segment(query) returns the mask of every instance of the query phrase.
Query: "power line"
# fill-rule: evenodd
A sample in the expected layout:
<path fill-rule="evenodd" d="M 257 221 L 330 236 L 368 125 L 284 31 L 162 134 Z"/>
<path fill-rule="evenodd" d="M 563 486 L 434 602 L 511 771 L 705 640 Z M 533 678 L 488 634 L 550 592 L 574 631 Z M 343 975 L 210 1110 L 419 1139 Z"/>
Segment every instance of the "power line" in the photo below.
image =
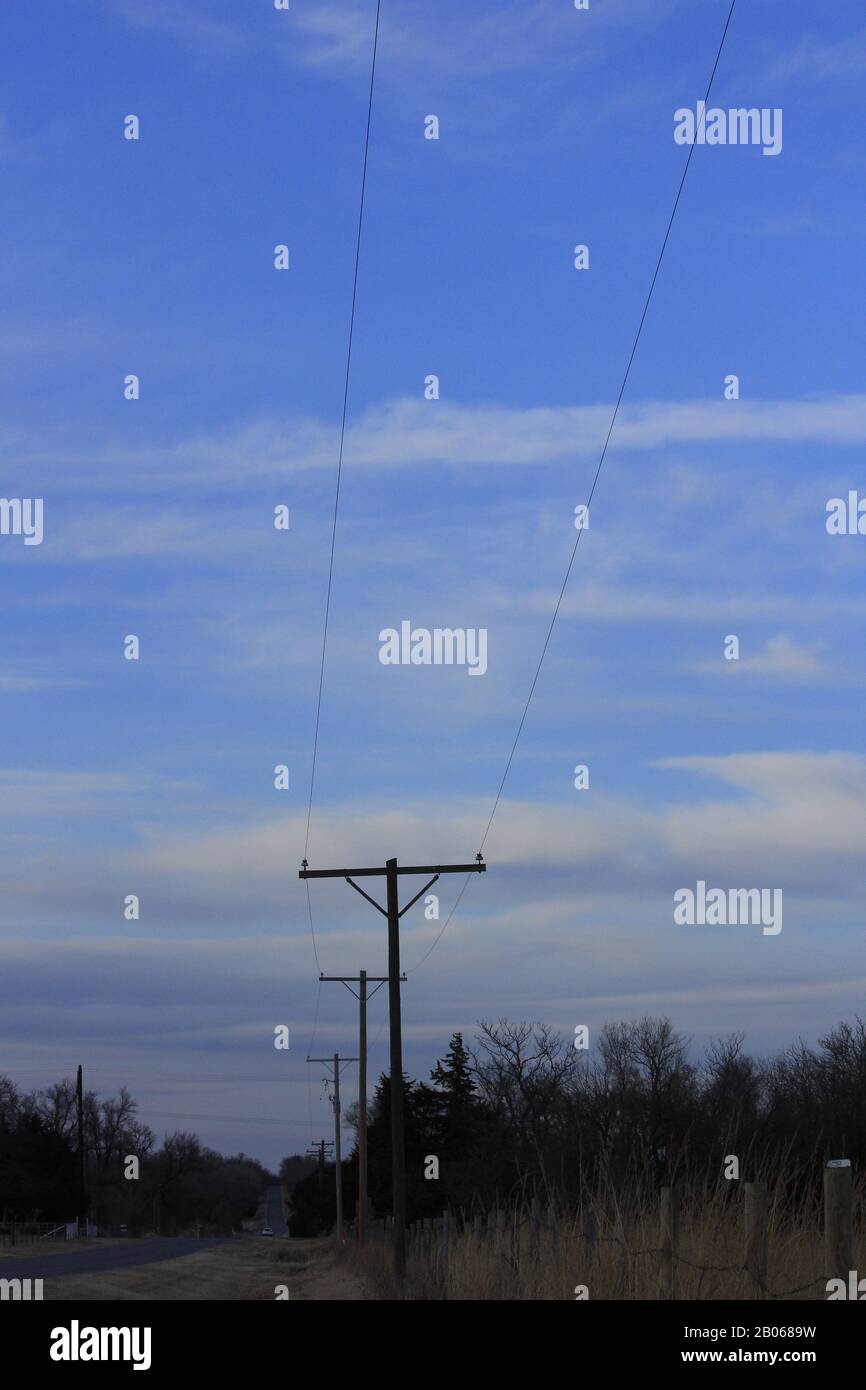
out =
<path fill-rule="evenodd" d="M 616 401 L 586 504 L 590 506 L 601 473 L 642 333 L 697 141 L 697 137 L 690 147 L 642 311 Z M 582 527 L 578 531 L 545 637 L 534 675 L 479 848 L 482 854 L 501 799 L 504 788 L 525 723 L 561 606 L 583 532 Z M 707 87 L 701 117 L 703 121 L 716 73 L 723 51 L 737 0 L 732 0 Z M 439 934 L 420 962 L 408 973 L 413 974 L 434 950 L 454 915 L 472 876 L 467 875 L 456 902 Z"/>
<path fill-rule="evenodd" d="M 456 912 L 473 875 L 471 873 L 466 876 L 455 901 L 442 927 L 433 942 L 419 962 L 408 971 L 409 975 L 418 970 L 438 944 Z"/>
<path fill-rule="evenodd" d="M 317 761 L 326 654 L 333 578 L 336 539 L 348 406 L 364 212 L 381 6 L 381 0 L 377 0 L 372 55 L 355 255 L 349 329 L 343 392 L 340 435 L 330 551 L 319 678 L 316 707 L 313 748 L 303 856 L 305 860 L 308 851 Z M 322 974 L 318 953 L 309 883 L 305 883 L 309 923 L 315 963 L 318 976 Z M 321 980 L 318 982 L 313 1029 L 307 1051 L 311 1051 L 316 1037 L 321 993 Z M 307 1086 L 308 1125 L 312 1133 L 313 1125 L 309 1072 Z"/>
<path fill-rule="evenodd" d="M 318 983 L 313 1028 L 307 1048 L 307 1056 L 311 1052 L 315 1039 L 317 1030 L 320 1004 L 321 998 L 321 977 Z M 308 1123 L 312 1133 L 313 1125 L 311 1102 L 311 1080 L 309 1072 L 307 1074 L 307 1101 Z M 309 889 L 307 884 L 308 892 L 309 898 Z"/>
<path fill-rule="evenodd" d="M 375 77 L 381 5 L 381 0 L 377 0 L 373 44 L 362 174 L 346 364 L 343 393 L 341 425 L 324 621 L 322 648 L 316 709 L 312 760 L 303 857 L 307 858 L 315 781 L 331 598 L 346 427 L 360 260 Z M 307 884 L 307 900 L 312 942 L 317 971 L 321 973 L 314 927 L 310 892 Z"/>

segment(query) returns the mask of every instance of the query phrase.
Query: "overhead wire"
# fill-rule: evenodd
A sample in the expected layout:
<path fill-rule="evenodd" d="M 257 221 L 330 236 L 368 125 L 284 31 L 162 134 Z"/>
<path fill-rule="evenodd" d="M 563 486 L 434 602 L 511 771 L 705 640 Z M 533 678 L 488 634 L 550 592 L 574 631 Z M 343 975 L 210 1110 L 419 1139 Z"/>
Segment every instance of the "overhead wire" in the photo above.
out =
<path fill-rule="evenodd" d="M 590 507 L 599 480 L 630 375 L 683 191 L 697 141 L 697 137 L 690 146 L 642 310 L 590 490 L 585 505 Z M 581 527 L 577 533 L 550 620 L 530 687 L 479 847 L 479 854 L 483 853 L 503 792 L 524 727 L 583 534 Z M 732 0 L 706 90 L 701 118 L 703 122 L 719 63 L 721 59 L 737 0 Z M 434 951 L 454 916 L 473 875 L 469 873 L 466 877 L 447 919 L 432 944 L 421 959 L 407 974 L 415 973 Z"/>
<path fill-rule="evenodd" d="M 381 6 L 381 0 L 377 0 L 376 8 L 359 208 L 345 373 L 344 378 L 340 434 L 323 631 L 314 731 L 313 749 L 304 843 L 303 862 L 307 862 L 317 763 L 334 566 L 348 406 L 365 202 Z M 316 968 L 321 974 L 313 916 L 309 879 L 305 881 L 310 929 Z"/>

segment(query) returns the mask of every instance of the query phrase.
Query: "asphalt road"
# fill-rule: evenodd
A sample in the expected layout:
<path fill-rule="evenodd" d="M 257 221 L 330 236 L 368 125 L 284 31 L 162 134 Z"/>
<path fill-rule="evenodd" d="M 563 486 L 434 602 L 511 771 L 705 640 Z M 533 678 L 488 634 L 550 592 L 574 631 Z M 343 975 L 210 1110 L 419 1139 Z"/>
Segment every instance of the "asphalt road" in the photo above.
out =
<path fill-rule="evenodd" d="M 271 1227 L 275 1236 L 288 1236 L 288 1229 L 283 1214 L 282 1191 L 279 1186 L 267 1188 L 266 1199 L 266 1207 L 265 1224 Z"/>
<path fill-rule="evenodd" d="M 0 1279 L 21 1278 L 52 1278 L 67 1275 L 97 1273 L 120 1268 L 128 1268 L 193 1254 L 221 1243 L 227 1238 L 165 1238 L 123 1241 L 103 1248 L 91 1246 L 54 1253 L 35 1254 L 23 1259 L 0 1259 Z"/>

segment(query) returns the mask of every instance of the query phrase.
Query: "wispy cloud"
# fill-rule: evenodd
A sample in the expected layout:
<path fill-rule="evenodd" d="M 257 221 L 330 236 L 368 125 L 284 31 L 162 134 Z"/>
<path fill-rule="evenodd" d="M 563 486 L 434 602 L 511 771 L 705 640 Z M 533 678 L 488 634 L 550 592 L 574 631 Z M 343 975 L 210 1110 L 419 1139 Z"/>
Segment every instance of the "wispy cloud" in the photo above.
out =
<path fill-rule="evenodd" d="M 739 863 L 785 877 L 788 882 L 803 883 L 811 872 L 815 890 L 820 879 L 834 896 L 851 892 L 854 883 L 839 875 L 840 865 L 853 866 L 854 859 L 866 849 L 866 760 L 862 755 L 842 752 L 820 754 L 767 752 L 710 757 L 676 757 L 655 762 L 656 767 L 684 770 L 727 783 L 747 796 L 730 803 L 712 803 L 672 808 L 661 819 L 667 853 L 692 864 L 716 860 Z"/>
<path fill-rule="evenodd" d="M 55 442 L 42 430 L 38 442 L 21 430 L 8 432 L 0 447 L 9 470 L 19 463 L 39 470 L 62 488 L 65 474 L 76 488 L 106 483 L 132 491 L 156 486 L 206 483 L 210 488 L 235 487 L 241 480 L 285 480 L 286 474 L 335 467 L 339 437 L 337 426 L 311 417 L 286 420 L 260 419 L 229 431 L 178 438 L 171 442 L 131 448 L 125 438 L 88 449 L 68 449 L 57 431 Z M 492 465 L 539 466 L 571 458 L 598 455 L 611 417 L 611 404 L 526 408 L 421 401 L 403 398 L 368 408 L 348 429 L 345 454 L 354 468 L 375 471 L 438 464 L 481 467 Z M 855 444 L 866 442 L 866 394 L 849 394 L 806 400 L 645 402 L 621 409 L 612 441 L 614 451 L 639 451 L 668 446 L 737 442 Z"/>
<path fill-rule="evenodd" d="M 436 81 L 504 76 L 543 64 L 546 71 L 597 62 L 606 52 L 612 31 L 631 33 L 638 26 L 661 24 L 683 0 L 656 0 L 651 8 L 636 8 L 630 0 L 609 0 L 591 19 L 558 0 L 537 0 L 529 7 L 521 0 L 503 0 L 485 10 L 468 10 L 464 4 L 448 0 L 432 8 L 411 3 L 385 5 L 380 26 L 380 83 L 415 83 L 420 75 L 435 74 Z M 200 60 L 249 53 L 274 55 L 323 75 L 355 79 L 369 70 L 377 0 L 319 0 L 314 4 L 294 4 L 287 13 L 244 16 L 211 0 L 149 0 L 143 7 L 135 0 L 107 0 L 111 13 L 133 28 L 164 34 Z"/>
<path fill-rule="evenodd" d="M 701 662 L 694 668 L 699 672 L 717 677 L 722 673 L 736 676 L 749 675 L 792 683 L 823 681 L 836 678 L 836 673 L 823 659 L 818 650 L 800 645 L 786 634 L 779 634 L 768 639 L 762 648 L 755 652 L 742 651 L 737 660 L 724 660 L 720 652 L 718 659 Z"/>
<path fill-rule="evenodd" d="M 249 47 L 249 41 L 243 25 L 216 16 L 200 3 L 176 3 L 172 0 L 149 0 L 145 6 L 134 0 L 108 0 L 110 12 L 133 28 L 161 34 L 180 44 L 195 57 L 201 59 L 226 58 L 241 52 Z"/>
<path fill-rule="evenodd" d="M 768 76 L 773 79 L 795 78 L 816 81 L 834 80 L 851 76 L 856 76 L 866 72 L 866 29 L 839 40 L 828 43 L 813 35 L 804 35 L 793 49 L 781 55 L 771 64 Z"/>
<path fill-rule="evenodd" d="M 170 786 L 140 774 L 28 769 L 0 769 L 0 816 L 13 820 L 35 818 L 43 821 L 66 817 L 70 815 L 82 816 L 97 812 L 109 816 L 141 805 L 143 796 L 163 795 L 172 796 L 189 789 L 189 784 L 176 780 Z"/>

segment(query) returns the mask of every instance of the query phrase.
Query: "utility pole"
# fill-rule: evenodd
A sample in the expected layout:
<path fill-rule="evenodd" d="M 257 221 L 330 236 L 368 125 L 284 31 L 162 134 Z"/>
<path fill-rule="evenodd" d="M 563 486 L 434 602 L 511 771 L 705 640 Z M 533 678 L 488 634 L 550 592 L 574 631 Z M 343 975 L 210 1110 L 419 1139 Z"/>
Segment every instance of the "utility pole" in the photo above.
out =
<path fill-rule="evenodd" d="M 367 1022 L 366 1016 L 367 994 L 367 971 L 361 971 L 359 978 L 359 999 L 360 1003 L 359 1034 L 359 1194 L 357 1213 L 357 1240 L 360 1248 L 364 1246 L 366 1230 L 367 1193 Z"/>
<path fill-rule="evenodd" d="M 318 1144 L 311 1147 L 306 1151 L 308 1155 L 317 1157 L 318 1161 L 318 1184 L 320 1192 L 324 1189 L 324 1174 L 326 1154 L 326 1149 L 333 1149 L 333 1142 L 322 1139 Z"/>
<path fill-rule="evenodd" d="M 367 1152 L 367 1003 L 384 983 L 388 983 L 388 977 L 372 977 L 362 970 L 357 977 L 327 977 L 320 974 L 320 982 L 342 982 L 360 1002 L 359 1043 L 359 1110 L 358 1133 L 359 1184 L 357 1227 L 358 1246 L 364 1246 L 366 1234 L 366 1220 L 368 1207 Z M 376 987 L 368 997 L 367 983 L 375 983 Z M 350 988 L 352 983 L 359 983 L 359 994 Z M 405 973 L 400 980 L 405 983 Z"/>
<path fill-rule="evenodd" d="M 334 1145 L 335 1149 L 336 1209 L 337 1214 L 336 1229 L 338 1246 L 342 1245 L 343 1225 L 341 1160 L 341 1120 L 340 1097 L 340 1062 L 358 1062 L 359 1058 L 341 1058 L 335 1053 L 332 1058 L 307 1058 L 308 1063 L 320 1063 L 329 1064 L 333 1066 L 335 1137 Z"/>
<path fill-rule="evenodd" d="M 405 1247 L 406 1189 L 400 982 L 399 920 L 444 873 L 486 872 L 486 866 L 480 853 L 473 864 L 410 866 L 399 867 L 396 858 L 388 859 L 383 867 L 368 867 L 357 869 L 309 870 L 306 858 L 302 862 L 300 879 L 327 878 L 342 878 L 388 919 L 388 963 L 390 1038 L 390 1088 L 392 1131 L 392 1174 L 395 1272 L 398 1281 L 404 1282 L 406 1266 Z M 400 875 L 422 875 L 434 876 L 401 910 L 398 895 Z M 355 877 L 386 877 L 387 908 L 384 908 L 354 882 Z"/>
<path fill-rule="evenodd" d="M 84 1239 L 87 1235 L 87 1207 L 85 1157 L 83 1103 L 83 1077 L 82 1066 L 78 1065 L 77 1069 L 76 1092 L 77 1128 L 80 1202 L 79 1233 Z"/>

